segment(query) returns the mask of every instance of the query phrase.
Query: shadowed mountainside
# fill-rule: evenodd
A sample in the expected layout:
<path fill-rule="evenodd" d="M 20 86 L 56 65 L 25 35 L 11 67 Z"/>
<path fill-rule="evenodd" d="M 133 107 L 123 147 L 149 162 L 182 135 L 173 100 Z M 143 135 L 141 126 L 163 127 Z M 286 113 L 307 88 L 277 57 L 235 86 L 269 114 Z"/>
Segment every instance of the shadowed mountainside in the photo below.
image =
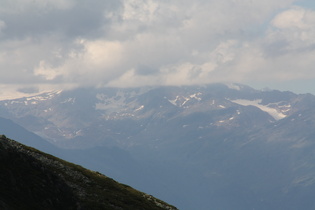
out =
<path fill-rule="evenodd" d="M 164 202 L 144 193 L 138 191 L 126 185 L 121 184 L 99 173 L 88 170 L 82 167 L 62 160 L 21 144 L 4 136 L 0 136 L 0 209 L 6 210 L 12 209 L 16 210 L 21 209 L 81 209 L 79 210 L 92 209 L 146 209 L 150 210 L 159 209 L 176 209 L 176 208 Z"/>

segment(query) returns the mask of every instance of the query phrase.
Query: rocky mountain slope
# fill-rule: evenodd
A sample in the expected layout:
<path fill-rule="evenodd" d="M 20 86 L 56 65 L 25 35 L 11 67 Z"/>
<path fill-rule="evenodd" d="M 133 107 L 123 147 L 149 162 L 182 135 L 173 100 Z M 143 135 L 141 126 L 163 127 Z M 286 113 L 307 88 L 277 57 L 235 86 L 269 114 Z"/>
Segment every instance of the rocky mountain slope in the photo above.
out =
<path fill-rule="evenodd" d="M 3 136 L 0 136 L 0 208 L 5 210 L 32 209 L 79 209 L 83 210 L 86 209 L 90 210 L 95 209 L 146 209 L 150 210 L 155 209 L 166 209 L 171 210 L 176 208 L 147 194 L 138 191 L 128 186 L 120 184 L 113 180 L 97 172 L 91 171 L 41 152 L 32 148 L 25 146 Z"/>
<path fill-rule="evenodd" d="M 32 97 L 0 101 L 0 116 L 10 119 L 16 122 L 31 131 L 49 140 L 55 144 L 65 147 L 78 147 L 85 148 L 92 145 L 115 145 L 128 147 L 137 144 L 143 144 L 142 140 L 146 141 L 143 137 L 148 133 L 152 136 L 151 131 L 156 130 L 156 125 L 160 126 L 161 122 L 169 124 L 173 123 L 178 132 L 185 133 L 192 126 L 203 134 L 205 129 L 236 129 L 246 125 L 249 129 L 259 126 L 272 124 L 295 114 L 299 115 L 315 101 L 313 96 L 307 95 L 297 95 L 291 92 L 269 91 L 259 91 L 243 85 L 228 85 L 217 84 L 201 87 L 171 87 L 149 88 L 119 89 L 112 88 L 94 89 L 78 89 L 70 91 L 56 91 Z M 87 142 L 87 136 L 91 139 Z"/>
<path fill-rule="evenodd" d="M 40 136 L 46 145 L 46 140 L 58 147 L 63 147 L 53 154 L 94 170 L 105 173 L 121 182 L 126 183 L 176 205 L 181 209 L 241 209 L 315 209 L 315 202 L 308 196 L 315 193 L 315 139 L 315 110 L 315 96 L 308 94 L 297 94 L 272 90 L 260 91 L 241 84 L 214 84 L 205 86 L 134 88 L 129 89 L 107 88 L 94 89 L 90 88 L 51 92 L 31 97 L 0 101 L 0 116 L 11 120 Z"/>

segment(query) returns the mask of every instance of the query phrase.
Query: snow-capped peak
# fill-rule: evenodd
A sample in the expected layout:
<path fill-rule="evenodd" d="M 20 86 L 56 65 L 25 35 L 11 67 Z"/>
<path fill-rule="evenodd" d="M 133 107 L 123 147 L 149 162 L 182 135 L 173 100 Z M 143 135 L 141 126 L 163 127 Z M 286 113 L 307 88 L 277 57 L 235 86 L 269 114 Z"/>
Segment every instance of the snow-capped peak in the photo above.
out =
<path fill-rule="evenodd" d="M 62 90 L 57 90 L 45 91 L 34 93 L 25 93 L 19 92 L 15 90 L 7 90 L 0 94 L 0 101 L 13 100 L 15 100 L 25 98 L 26 101 L 41 101 L 50 99 L 55 95 L 61 94 Z"/>

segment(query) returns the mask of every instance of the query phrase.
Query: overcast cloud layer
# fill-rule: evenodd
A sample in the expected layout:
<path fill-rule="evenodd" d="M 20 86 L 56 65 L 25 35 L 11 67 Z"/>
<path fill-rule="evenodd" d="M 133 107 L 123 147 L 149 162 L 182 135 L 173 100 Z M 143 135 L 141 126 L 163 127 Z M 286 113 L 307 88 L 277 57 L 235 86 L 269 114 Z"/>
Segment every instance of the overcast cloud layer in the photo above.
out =
<path fill-rule="evenodd" d="M 310 7 L 299 6 L 300 1 L 288 0 L 171 0 L 40 0 L 0 0 L 0 83 L 2 88 L 11 87 L 26 92 L 38 91 L 47 87 L 98 86 L 110 85 L 122 87 L 148 85 L 185 85 L 218 82 L 263 83 L 268 82 L 292 82 L 315 78 L 315 10 Z"/>

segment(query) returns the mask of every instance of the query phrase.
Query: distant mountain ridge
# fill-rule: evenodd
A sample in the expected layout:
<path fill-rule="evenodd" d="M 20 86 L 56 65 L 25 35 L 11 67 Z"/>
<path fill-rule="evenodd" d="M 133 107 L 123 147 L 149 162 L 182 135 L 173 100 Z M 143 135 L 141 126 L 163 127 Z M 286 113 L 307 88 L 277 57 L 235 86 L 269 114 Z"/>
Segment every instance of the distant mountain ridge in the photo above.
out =
<path fill-rule="evenodd" d="M 308 94 L 296 94 L 291 92 L 273 90 L 263 91 L 239 84 L 212 84 L 203 86 L 121 88 L 86 88 L 48 93 L 33 97 L 0 101 L 0 116 L 7 118 L 35 133 L 64 150 L 58 151 L 61 156 L 92 169 L 111 174 L 120 181 L 129 184 L 174 204 L 181 209 L 246 209 L 315 209 L 315 202 L 307 195 L 315 192 L 315 157 L 312 153 L 315 149 L 315 96 Z"/>
<path fill-rule="evenodd" d="M 96 128 L 96 124 L 100 127 L 104 126 L 108 121 L 131 120 L 139 122 L 150 118 L 159 119 L 186 116 L 192 113 L 209 111 L 218 112 L 234 108 L 248 109 L 248 106 L 255 107 L 261 110 L 260 116 L 265 113 L 266 119 L 272 122 L 286 117 L 300 110 L 299 106 L 303 106 L 301 102 L 302 98 L 308 95 L 298 95 L 290 92 L 270 91 L 259 91 L 243 85 L 237 84 L 229 85 L 215 84 L 206 86 L 181 87 L 140 88 L 120 89 L 114 88 L 92 89 L 79 89 L 71 91 L 58 91 L 25 98 L 10 100 L 0 101 L 1 116 L 13 120 L 29 130 L 37 134 L 58 144 L 58 140 L 62 144 L 68 139 L 81 139 L 85 136 L 90 136 L 90 131 Z M 231 114 L 229 119 L 219 119 L 213 123 L 217 125 L 221 123 L 234 120 L 235 122 L 237 114 Z M 100 131 L 101 127 L 97 132 L 101 132 L 110 139 L 116 139 L 116 134 L 111 132 L 112 127 L 109 132 Z M 263 119 L 260 118 L 255 120 L 257 122 Z M 314 101 L 314 97 L 309 98 Z M 77 142 L 72 145 L 78 145 Z"/>
<path fill-rule="evenodd" d="M 164 202 L 144 193 L 138 191 L 128 186 L 120 184 L 109 178 L 99 173 L 90 171 L 81 167 L 59 159 L 18 143 L 4 136 L 0 136 L 0 166 L 1 170 L 0 179 L 0 208 L 4 210 L 8 209 L 12 209 L 16 210 L 21 209 L 68 209 L 82 210 L 111 209 L 148 209 L 146 210 L 159 209 L 176 210 L 176 208 Z"/>

